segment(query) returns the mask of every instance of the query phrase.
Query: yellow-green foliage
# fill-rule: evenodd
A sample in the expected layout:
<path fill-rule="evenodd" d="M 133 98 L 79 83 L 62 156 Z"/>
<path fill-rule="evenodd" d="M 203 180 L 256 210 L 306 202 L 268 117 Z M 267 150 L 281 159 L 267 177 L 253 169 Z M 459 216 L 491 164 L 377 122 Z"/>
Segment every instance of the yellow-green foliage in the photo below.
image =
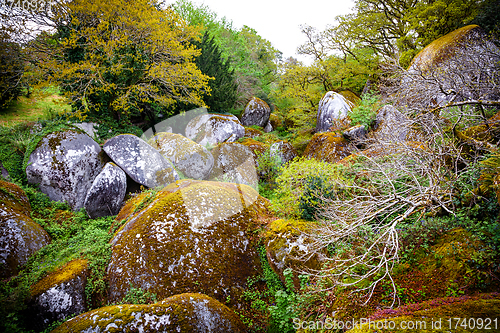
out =
<path fill-rule="evenodd" d="M 156 304 L 140 305 L 129 304 L 108 306 L 82 314 L 64 323 L 51 332 L 54 333 L 62 333 L 90 331 L 95 332 L 133 332 L 138 331 L 147 333 L 162 332 L 204 332 L 209 326 L 212 332 L 246 332 L 245 327 L 237 315 L 226 306 L 215 300 L 205 295 L 192 293 L 187 293 L 170 297 Z"/>
<path fill-rule="evenodd" d="M 312 138 L 305 150 L 302 156 L 309 158 L 313 158 L 331 163 L 335 163 L 350 155 L 350 151 L 348 149 L 349 142 L 339 133 L 333 132 L 323 132 L 321 133 L 316 133 Z"/>
<path fill-rule="evenodd" d="M 446 35 L 441 37 L 430 44 L 417 54 L 411 62 L 410 67 L 415 65 L 419 67 L 420 70 L 425 71 L 438 64 L 446 60 L 454 54 L 454 49 L 458 46 L 471 34 L 480 30 L 480 27 L 476 25 L 469 25 L 453 31 Z"/>
<path fill-rule="evenodd" d="M 301 157 L 295 159 L 284 167 L 281 174 L 276 180 L 277 187 L 276 192 L 276 199 L 271 203 L 271 207 L 278 215 L 286 217 L 295 218 L 300 217 L 302 213 L 300 208 L 301 200 L 304 201 L 306 192 L 306 184 L 309 177 L 318 177 L 324 181 L 324 185 L 333 188 L 345 183 L 345 179 L 341 178 L 341 170 L 342 166 L 328 163 L 323 161 Z"/>
<path fill-rule="evenodd" d="M 282 118 L 279 114 L 273 112 L 273 113 L 270 114 L 270 118 L 269 120 L 271 124 L 273 129 L 277 129 L 279 127 L 283 127 L 284 124 Z"/>

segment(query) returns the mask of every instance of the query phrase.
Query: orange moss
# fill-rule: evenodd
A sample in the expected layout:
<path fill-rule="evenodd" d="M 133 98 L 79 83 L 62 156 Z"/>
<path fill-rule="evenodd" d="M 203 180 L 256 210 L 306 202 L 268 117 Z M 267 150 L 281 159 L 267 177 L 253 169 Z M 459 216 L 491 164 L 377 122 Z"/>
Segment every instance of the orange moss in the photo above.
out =
<path fill-rule="evenodd" d="M 248 138 L 252 138 L 252 139 L 261 135 L 265 133 L 264 132 L 260 130 L 253 128 L 249 127 L 245 127 L 245 134 L 244 136 Z"/>
<path fill-rule="evenodd" d="M 316 133 L 312 138 L 305 150 L 303 156 L 310 158 L 313 158 L 331 163 L 335 163 L 350 155 L 349 143 L 341 134 L 334 132 L 323 132 L 321 133 Z"/>
<path fill-rule="evenodd" d="M 420 70 L 426 71 L 433 66 L 437 65 L 453 56 L 456 48 L 474 33 L 482 32 L 482 29 L 476 25 L 469 25 L 451 32 L 434 41 L 427 46 L 416 55 L 410 64 L 410 68 L 413 66 L 418 66 Z"/>

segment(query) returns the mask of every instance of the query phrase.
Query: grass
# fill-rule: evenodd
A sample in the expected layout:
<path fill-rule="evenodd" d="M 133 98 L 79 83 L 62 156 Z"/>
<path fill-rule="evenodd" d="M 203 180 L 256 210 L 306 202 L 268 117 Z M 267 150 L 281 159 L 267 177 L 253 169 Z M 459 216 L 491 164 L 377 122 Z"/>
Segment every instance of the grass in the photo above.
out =
<path fill-rule="evenodd" d="M 5 110 L 0 110 L 0 126 L 10 127 L 23 122 L 36 121 L 40 119 L 51 119 L 58 114 L 70 111 L 70 107 L 67 103 L 64 97 L 61 96 L 58 88 L 53 87 L 49 87 L 40 90 L 36 90 L 31 93 L 30 97 L 21 96 L 15 101 Z"/>

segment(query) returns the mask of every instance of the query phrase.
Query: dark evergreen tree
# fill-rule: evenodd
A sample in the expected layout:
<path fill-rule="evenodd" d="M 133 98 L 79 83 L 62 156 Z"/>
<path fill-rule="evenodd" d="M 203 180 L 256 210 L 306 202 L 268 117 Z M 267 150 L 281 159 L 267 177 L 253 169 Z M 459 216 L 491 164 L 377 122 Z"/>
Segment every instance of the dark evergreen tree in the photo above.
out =
<path fill-rule="evenodd" d="M 195 63 L 202 73 L 215 79 L 209 81 L 209 85 L 211 89 L 210 95 L 206 94 L 202 98 L 212 112 L 227 112 L 234 107 L 237 97 L 237 85 L 235 80 L 234 71 L 230 67 L 230 60 L 222 58 L 222 53 L 216 44 L 213 37 L 210 37 L 206 31 L 201 41 L 193 43 L 201 50 L 201 55 L 196 59 Z"/>
<path fill-rule="evenodd" d="M 0 110 L 9 106 L 10 102 L 16 99 L 22 93 L 22 84 L 21 80 L 24 72 L 24 65 L 20 56 L 20 48 L 18 44 L 1 39 L 0 42 Z"/>

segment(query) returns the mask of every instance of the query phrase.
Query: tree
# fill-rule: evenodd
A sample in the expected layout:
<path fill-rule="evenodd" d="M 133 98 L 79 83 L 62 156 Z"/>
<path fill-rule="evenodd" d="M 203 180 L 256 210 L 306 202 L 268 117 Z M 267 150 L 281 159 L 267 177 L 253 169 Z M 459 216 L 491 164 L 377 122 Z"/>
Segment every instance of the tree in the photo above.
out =
<path fill-rule="evenodd" d="M 206 94 L 202 97 L 205 103 L 211 111 L 216 112 L 226 112 L 233 108 L 237 99 L 237 87 L 234 76 L 234 69 L 230 70 L 230 61 L 223 59 L 222 54 L 215 42 L 213 37 L 210 38 L 208 32 L 206 31 L 201 42 L 194 42 L 202 52 L 196 59 L 195 63 L 202 73 L 213 78 L 209 83 L 210 91 L 210 95 Z"/>
<path fill-rule="evenodd" d="M 15 43 L 7 41 L 3 38 L 0 38 L 0 110 L 9 106 L 9 104 L 21 94 L 22 90 L 22 78 L 24 71 L 24 65 L 20 53 L 20 47 Z"/>
<path fill-rule="evenodd" d="M 241 107 L 245 105 L 251 97 L 255 96 L 266 99 L 271 89 L 271 84 L 276 80 L 277 70 L 277 65 L 276 63 L 281 53 L 273 47 L 270 42 L 261 37 L 255 30 L 247 26 L 240 29 L 235 29 L 231 21 L 224 17 L 219 19 L 216 13 L 212 12 L 208 7 L 202 5 L 196 6 L 186 0 L 179 0 L 175 3 L 174 7 L 181 16 L 192 25 L 200 27 L 205 31 L 208 31 L 221 51 L 222 57 L 229 60 L 234 73 L 238 89 L 238 96 L 237 105 Z"/>
<path fill-rule="evenodd" d="M 53 5 L 53 10 L 48 14 L 35 19 L 48 21 L 56 30 L 56 34 L 47 34 L 46 38 L 37 40 L 30 45 L 32 57 L 40 60 L 39 66 L 46 74 L 47 81 L 61 85 L 66 96 L 70 98 L 74 112 L 80 115 L 88 114 L 112 116 L 116 119 L 127 118 L 148 110 L 164 108 L 179 102 L 204 105 L 202 97 L 207 90 L 208 76 L 202 74 L 193 61 L 200 52 L 189 42 L 198 37 L 199 32 L 184 21 L 170 8 L 162 9 L 159 2 L 147 0 L 140 0 L 133 3 L 127 0 L 116 0 L 104 3 L 96 1 L 59 2 Z"/>

